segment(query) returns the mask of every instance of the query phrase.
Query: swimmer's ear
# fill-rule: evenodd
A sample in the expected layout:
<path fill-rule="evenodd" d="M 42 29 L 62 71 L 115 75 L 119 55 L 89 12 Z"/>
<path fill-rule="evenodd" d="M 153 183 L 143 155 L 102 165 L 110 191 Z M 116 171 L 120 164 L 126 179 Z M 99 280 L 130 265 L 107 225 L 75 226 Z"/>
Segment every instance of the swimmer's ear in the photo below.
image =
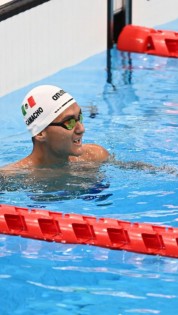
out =
<path fill-rule="evenodd" d="M 46 139 L 46 134 L 44 130 L 42 131 L 38 134 L 35 136 L 35 139 L 40 142 L 44 142 Z"/>

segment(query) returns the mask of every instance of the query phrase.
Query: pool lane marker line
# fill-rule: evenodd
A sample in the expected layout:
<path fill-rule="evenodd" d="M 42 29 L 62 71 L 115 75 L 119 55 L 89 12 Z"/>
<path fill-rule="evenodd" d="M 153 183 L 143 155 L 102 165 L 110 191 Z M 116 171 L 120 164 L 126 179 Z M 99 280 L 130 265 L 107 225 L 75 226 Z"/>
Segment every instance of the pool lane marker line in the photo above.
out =
<path fill-rule="evenodd" d="M 169 257 L 178 258 L 178 228 L 168 227 L 144 223 L 135 223 L 108 218 L 96 218 L 96 217 L 70 213 L 72 214 L 64 214 L 60 212 L 54 212 L 46 210 L 31 209 L 0 204 L 0 234 L 4 234 L 52 242 L 56 242 L 66 244 L 83 244 L 103 247 L 116 250 L 123 250 L 131 252 Z"/>

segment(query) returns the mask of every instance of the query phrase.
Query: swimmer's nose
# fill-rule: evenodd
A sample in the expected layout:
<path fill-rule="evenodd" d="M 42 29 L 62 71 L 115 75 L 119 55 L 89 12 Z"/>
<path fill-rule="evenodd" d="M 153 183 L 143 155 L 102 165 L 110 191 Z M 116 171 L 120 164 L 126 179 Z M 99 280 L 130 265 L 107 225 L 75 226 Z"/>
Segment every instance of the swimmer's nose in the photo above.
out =
<path fill-rule="evenodd" d="M 79 121 L 76 123 L 75 130 L 75 131 L 78 135 L 79 132 L 81 134 L 85 132 L 85 129 L 84 124 Z"/>

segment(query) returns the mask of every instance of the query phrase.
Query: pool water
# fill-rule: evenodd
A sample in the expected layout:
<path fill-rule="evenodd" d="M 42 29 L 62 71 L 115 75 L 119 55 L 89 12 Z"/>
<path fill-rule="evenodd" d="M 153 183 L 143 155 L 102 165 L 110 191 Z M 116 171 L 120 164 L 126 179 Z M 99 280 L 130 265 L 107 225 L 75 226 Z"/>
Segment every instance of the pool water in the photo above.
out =
<path fill-rule="evenodd" d="M 59 72 L 54 75 L 8 95 L 0 99 L 1 113 L 1 136 L 0 165 L 10 163 L 23 157 L 30 153 L 32 146 L 31 141 L 23 123 L 19 109 L 19 104 L 28 90 L 39 84 L 55 84 L 62 87 L 71 93 L 82 107 L 86 132 L 84 138 L 85 143 L 99 143 L 115 156 L 114 161 L 101 165 L 71 165 L 69 175 L 61 180 L 57 173 L 49 172 L 48 175 L 42 172 L 40 181 L 36 174 L 19 172 L 15 179 L 13 174 L 6 182 L 1 181 L 0 203 L 70 213 L 76 213 L 127 220 L 133 222 L 145 222 L 178 227 L 177 171 L 178 167 L 178 89 L 178 59 L 173 59 L 137 54 L 119 53 L 114 46 L 112 53 L 112 84 L 106 84 L 106 53 L 99 54 L 75 66 Z M 178 260 L 164 257 L 150 256 L 89 246 L 51 243 L 0 235 L 0 309 L 2 315 L 41 314 L 51 315 L 88 314 L 94 312 L 98 315 L 149 314 L 173 315 L 178 306 L 177 281 Z M 136 167 L 137 161 L 153 165 L 156 169 L 147 167 L 141 170 Z M 119 161 L 124 162 L 124 167 L 120 167 Z"/>

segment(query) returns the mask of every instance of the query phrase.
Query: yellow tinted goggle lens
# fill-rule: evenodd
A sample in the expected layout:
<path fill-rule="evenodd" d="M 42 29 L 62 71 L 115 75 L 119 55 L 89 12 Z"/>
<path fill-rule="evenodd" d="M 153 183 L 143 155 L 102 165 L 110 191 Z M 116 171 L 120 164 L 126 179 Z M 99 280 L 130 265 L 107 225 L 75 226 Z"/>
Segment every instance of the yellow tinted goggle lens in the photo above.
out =
<path fill-rule="evenodd" d="M 78 121 L 81 123 L 83 122 L 83 118 L 82 114 L 80 114 L 78 119 L 77 120 L 74 118 L 72 118 L 64 122 L 64 124 L 68 130 L 72 130 L 75 126 Z"/>

